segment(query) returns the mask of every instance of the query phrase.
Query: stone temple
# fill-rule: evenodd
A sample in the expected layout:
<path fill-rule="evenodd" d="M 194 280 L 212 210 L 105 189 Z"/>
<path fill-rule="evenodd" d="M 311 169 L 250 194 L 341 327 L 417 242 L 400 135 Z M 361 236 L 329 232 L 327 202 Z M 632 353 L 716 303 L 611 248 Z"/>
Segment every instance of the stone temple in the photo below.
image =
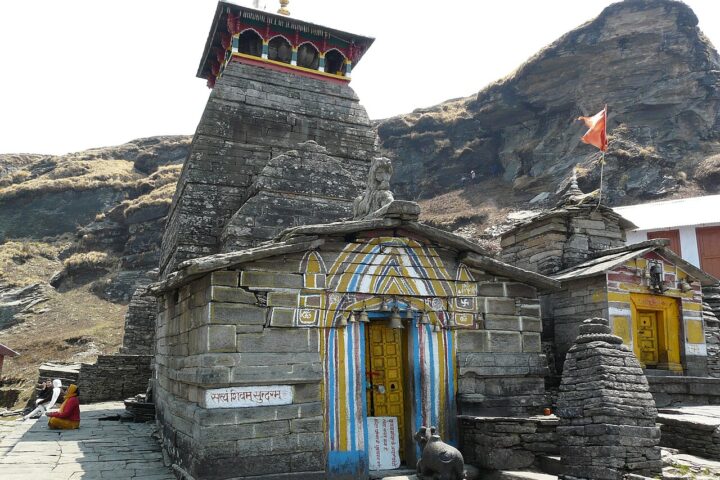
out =
<path fill-rule="evenodd" d="M 212 89 L 179 181 L 163 238 L 159 280 L 147 290 L 159 300 L 155 324 L 153 390 L 162 443 L 180 478 L 209 479 L 364 479 L 381 464 L 414 466 L 421 453 L 412 436 L 424 426 L 434 426 L 444 441 L 459 447 L 468 463 L 487 468 L 524 468 L 536 464 L 540 455 L 561 455 L 556 418 L 535 417 L 554 402 L 563 362 L 587 317 L 604 317 L 616 349 L 633 362 L 651 425 L 656 411 L 648 392 L 672 395 L 678 384 L 645 382 L 641 368 L 685 381 L 691 375 L 708 375 L 699 286 L 715 280 L 668 251 L 662 241 L 624 247 L 624 230 L 630 224 L 607 208 L 585 205 L 582 193 L 571 189 L 558 208 L 506 234 L 500 261 L 471 241 L 420 223 L 418 204 L 394 199 L 388 187 L 393 165 L 375 152 L 376 134 L 349 83 L 352 72 L 374 39 L 219 1 L 198 71 Z M 645 444 L 643 471 L 655 468 L 657 437 Z M 594 430 L 626 428 L 595 418 Z M 586 441 L 589 429 L 573 429 L 577 446 Z M 593 452 L 606 452 L 603 436 L 592 438 Z M 629 412 L 635 407 L 621 396 L 612 401 Z M 611 474 L 635 469 L 614 464 Z M 586 455 L 575 463 L 598 464 Z M 587 424 L 580 413 L 571 426 Z M 624 392 L 623 377 L 613 387 Z"/>

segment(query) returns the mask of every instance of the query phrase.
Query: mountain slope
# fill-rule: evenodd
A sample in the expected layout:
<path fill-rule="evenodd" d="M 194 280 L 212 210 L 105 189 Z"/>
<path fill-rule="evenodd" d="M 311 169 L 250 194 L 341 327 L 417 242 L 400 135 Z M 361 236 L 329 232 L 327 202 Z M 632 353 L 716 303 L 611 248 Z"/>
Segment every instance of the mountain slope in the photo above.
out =
<path fill-rule="evenodd" d="M 585 129 L 576 119 L 581 115 L 592 115 L 608 104 L 610 145 L 606 167 L 605 197 L 611 204 L 626 203 L 682 192 L 686 177 L 692 182 L 695 170 L 704 158 L 720 151 L 720 57 L 697 27 L 697 18 L 687 5 L 673 0 L 629 0 L 609 6 L 597 18 L 573 30 L 535 55 L 511 75 L 474 95 L 378 122 L 381 147 L 394 159 L 396 189 L 401 196 L 426 199 L 464 185 L 462 181 L 474 169 L 480 181 L 489 178 L 502 181 L 520 203 L 543 191 L 554 192 L 576 164 L 580 166 L 580 185 L 586 190 L 596 189 L 599 182 L 598 155 L 595 149 L 578 141 Z"/>

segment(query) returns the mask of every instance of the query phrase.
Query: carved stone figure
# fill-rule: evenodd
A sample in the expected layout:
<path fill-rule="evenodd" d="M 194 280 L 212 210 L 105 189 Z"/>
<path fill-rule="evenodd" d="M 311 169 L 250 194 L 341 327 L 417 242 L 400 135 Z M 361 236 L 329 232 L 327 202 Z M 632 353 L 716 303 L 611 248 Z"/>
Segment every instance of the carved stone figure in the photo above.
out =
<path fill-rule="evenodd" d="M 353 212 L 354 214 L 354 219 L 360 219 L 394 201 L 393 193 L 390 190 L 390 181 L 393 171 L 392 163 L 388 158 L 382 157 L 376 157 L 372 162 L 370 167 L 367 186 L 365 192 L 354 200 Z"/>
<path fill-rule="evenodd" d="M 440 436 L 436 434 L 436 426 L 428 428 L 423 425 L 414 437 L 422 451 L 420 460 L 417 463 L 417 477 L 421 480 L 465 480 L 464 461 L 463 456 L 459 450 L 441 441 Z"/>

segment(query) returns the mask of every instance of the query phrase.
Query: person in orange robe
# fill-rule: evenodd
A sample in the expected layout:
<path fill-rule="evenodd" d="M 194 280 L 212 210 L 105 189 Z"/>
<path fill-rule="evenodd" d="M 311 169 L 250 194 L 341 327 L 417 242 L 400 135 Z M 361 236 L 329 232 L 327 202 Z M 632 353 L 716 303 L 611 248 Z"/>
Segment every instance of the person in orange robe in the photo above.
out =
<path fill-rule="evenodd" d="M 58 412 L 46 413 L 49 418 L 47 426 L 51 429 L 75 429 L 79 428 L 80 421 L 79 394 L 79 390 L 75 384 L 71 384 L 68 388 L 65 394 L 65 398 Z"/>

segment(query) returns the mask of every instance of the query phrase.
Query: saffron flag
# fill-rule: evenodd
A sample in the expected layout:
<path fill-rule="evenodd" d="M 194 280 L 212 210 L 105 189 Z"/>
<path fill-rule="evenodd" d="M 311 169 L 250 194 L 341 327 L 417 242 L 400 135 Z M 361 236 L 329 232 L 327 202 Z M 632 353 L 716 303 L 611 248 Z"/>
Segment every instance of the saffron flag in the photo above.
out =
<path fill-rule="evenodd" d="M 602 151 L 606 151 L 608 146 L 606 130 L 607 110 L 607 105 L 603 110 L 591 117 L 578 116 L 578 120 L 582 120 L 589 129 L 581 139 L 585 143 L 595 146 Z"/>

